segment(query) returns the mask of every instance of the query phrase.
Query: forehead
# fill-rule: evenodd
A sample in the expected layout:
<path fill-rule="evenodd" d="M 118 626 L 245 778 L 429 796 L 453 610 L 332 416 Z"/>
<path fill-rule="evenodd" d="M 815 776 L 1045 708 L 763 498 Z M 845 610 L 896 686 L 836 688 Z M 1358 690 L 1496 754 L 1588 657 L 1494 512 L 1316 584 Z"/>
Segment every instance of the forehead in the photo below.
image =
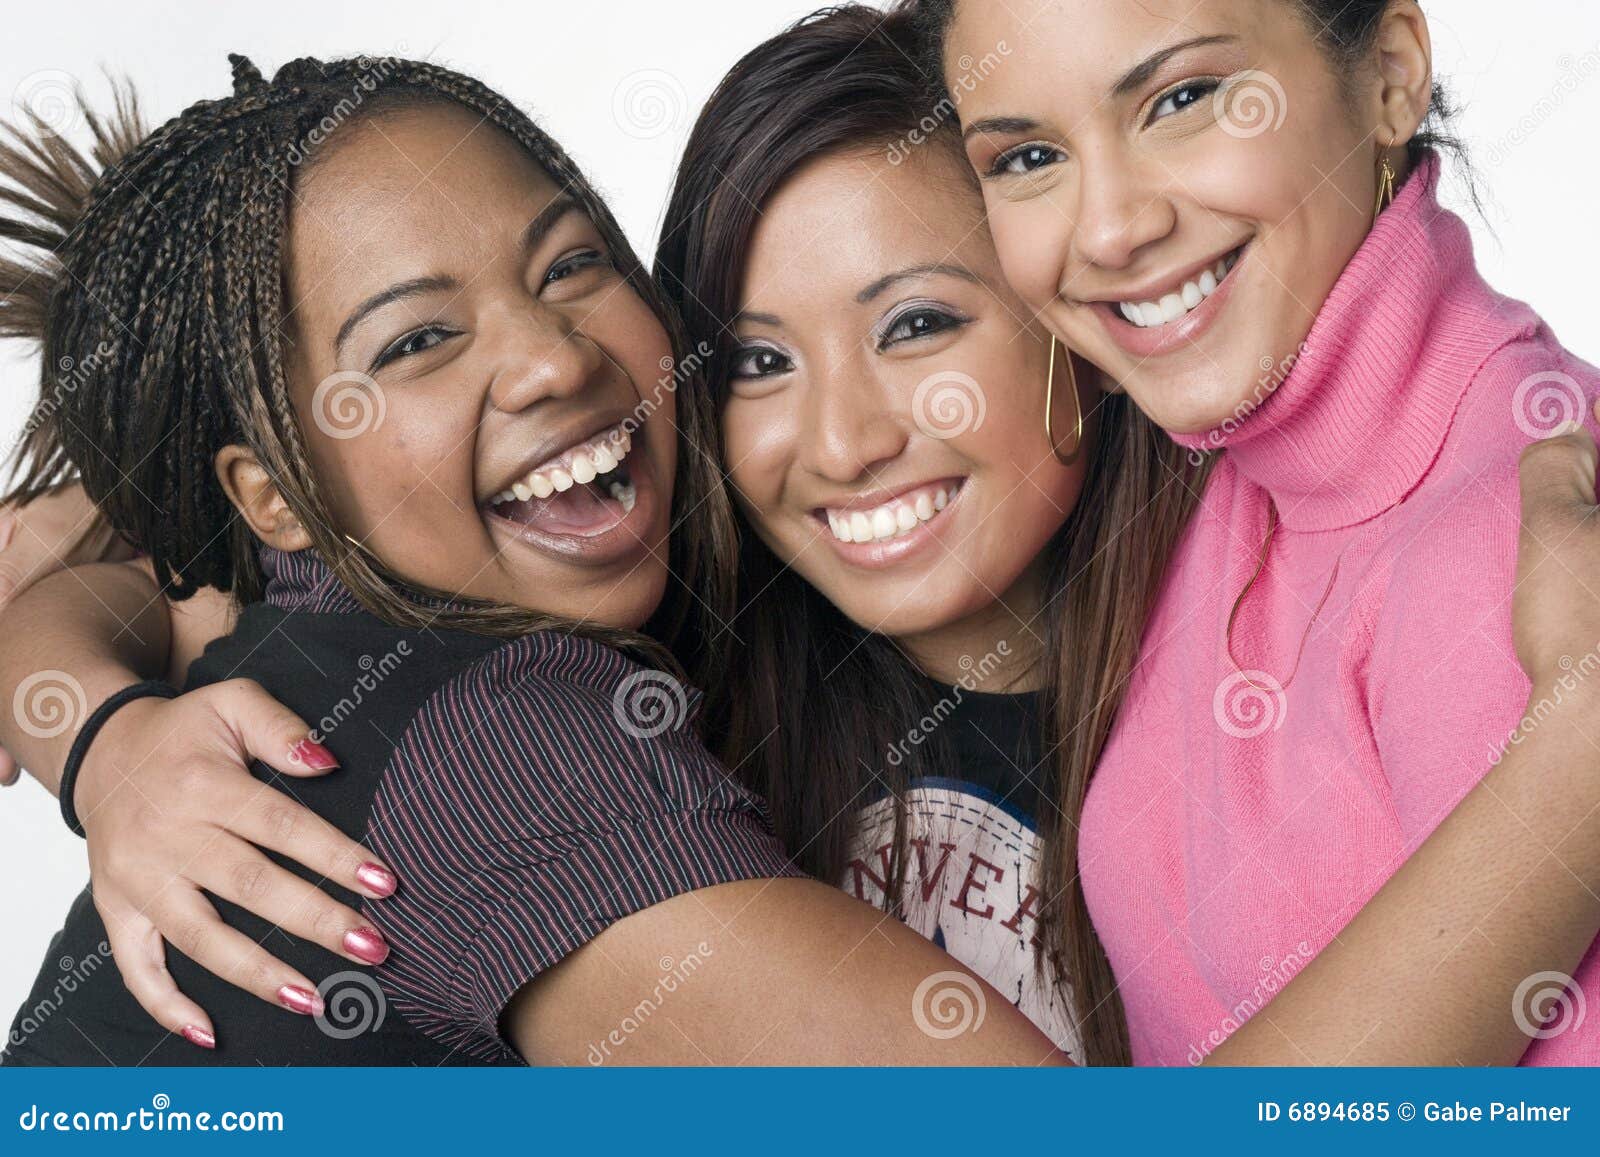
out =
<path fill-rule="evenodd" d="M 560 192 L 559 186 L 513 138 L 471 110 L 444 104 L 395 109 L 336 129 L 295 177 L 286 254 L 291 295 L 298 301 L 358 300 L 395 282 L 423 274 L 471 272 L 515 244 L 529 221 Z"/>
<path fill-rule="evenodd" d="M 982 197 L 965 162 L 952 145 L 942 140 L 921 144 L 894 163 L 887 147 L 828 155 L 802 166 L 768 199 L 752 239 L 746 284 L 747 297 L 759 299 L 761 288 L 821 276 L 844 282 L 866 284 L 891 270 L 917 263 L 955 258 L 981 268 L 993 255 L 993 245 L 985 223 Z"/>
<path fill-rule="evenodd" d="M 963 82 L 962 121 L 1017 106 L 1106 97 L 1106 87 L 1132 64 L 1169 45 L 1199 36 L 1260 34 L 1282 22 L 1271 17 L 1295 16 L 1295 0 L 1068 0 L 1008 0 L 1002 5 L 985 0 L 960 0 L 945 41 L 944 68 L 951 85 Z"/>

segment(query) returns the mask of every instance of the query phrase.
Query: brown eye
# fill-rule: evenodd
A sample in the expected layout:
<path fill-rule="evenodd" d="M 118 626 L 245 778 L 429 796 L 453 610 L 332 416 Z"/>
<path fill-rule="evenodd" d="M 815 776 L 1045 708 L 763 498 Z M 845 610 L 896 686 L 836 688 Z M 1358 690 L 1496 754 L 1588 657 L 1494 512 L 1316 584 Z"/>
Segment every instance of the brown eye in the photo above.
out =
<path fill-rule="evenodd" d="M 427 326 L 412 331 L 402 336 L 388 346 L 373 363 L 374 370 L 401 358 L 415 355 L 436 347 L 451 337 L 456 336 L 456 332 L 440 326 Z"/>
<path fill-rule="evenodd" d="M 1048 145 L 1034 143 L 1016 147 L 1001 154 L 994 162 L 990 170 L 990 175 L 1024 175 L 1060 162 L 1064 157 L 1060 150 Z"/>
<path fill-rule="evenodd" d="M 736 351 L 730 376 L 737 379 L 758 379 L 786 372 L 794 367 L 787 356 L 770 347 L 761 346 L 748 348 Z"/>

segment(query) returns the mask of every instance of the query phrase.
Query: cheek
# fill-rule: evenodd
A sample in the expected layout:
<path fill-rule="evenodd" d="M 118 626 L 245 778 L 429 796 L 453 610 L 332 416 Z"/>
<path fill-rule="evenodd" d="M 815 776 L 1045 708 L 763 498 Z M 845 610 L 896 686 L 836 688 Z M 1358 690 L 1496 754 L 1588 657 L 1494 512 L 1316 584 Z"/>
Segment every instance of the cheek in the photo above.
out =
<path fill-rule="evenodd" d="M 759 520 L 773 515 L 782 496 L 795 438 L 794 421 L 781 394 L 767 399 L 732 399 L 723 407 L 722 428 L 725 453 L 729 464 L 729 479 L 746 504 L 750 515 Z"/>
<path fill-rule="evenodd" d="M 989 224 L 1003 272 L 1016 294 L 1032 307 L 1040 308 L 1055 298 L 1059 288 L 1069 234 L 1068 219 L 1042 197 L 1030 202 L 1013 203 L 989 197 L 987 203 Z"/>

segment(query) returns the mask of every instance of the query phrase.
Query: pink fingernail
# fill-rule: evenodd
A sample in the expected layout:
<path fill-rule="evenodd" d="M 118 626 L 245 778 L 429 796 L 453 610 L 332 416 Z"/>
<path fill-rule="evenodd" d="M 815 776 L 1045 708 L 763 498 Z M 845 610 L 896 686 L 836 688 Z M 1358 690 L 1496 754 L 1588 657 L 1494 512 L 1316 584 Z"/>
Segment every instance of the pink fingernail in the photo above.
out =
<path fill-rule="evenodd" d="M 331 770 L 339 767 L 337 760 L 327 748 L 319 743 L 307 738 L 295 744 L 289 751 L 290 759 L 314 770 Z"/>
<path fill-rule="evenodd" d="M 206 1049 L 215 1049 L 215 1038 L 211 1033 L 195 1025 L 187 1025 L 180 1031 L 183 1038 L 193 1045 Z"/>
<path fill-rule="evenodd" d="M 356 871 L 356 878 L 366 888 L 380 898 L 392 895 L 397 888 L 397 879 L 391 871 L 381 865 L 369 862 L 361 865 Z"/>
<path fill-rule="evenodd" d="M 376 930 L 364 927 L 346 933 L 342 940 L 345 950 L 362 961 L 375 965 L 382 964 L 391 950 L 381 935 Z"/>
<path fill-rule="evenodd" d="M 313 991 L 298 986 L 286 985 L 278 990 L 277 997 L 280 1004 L 290 1011 L 304 1015 L 319 1016 L 324 1012 L 324 1001 Z"/>

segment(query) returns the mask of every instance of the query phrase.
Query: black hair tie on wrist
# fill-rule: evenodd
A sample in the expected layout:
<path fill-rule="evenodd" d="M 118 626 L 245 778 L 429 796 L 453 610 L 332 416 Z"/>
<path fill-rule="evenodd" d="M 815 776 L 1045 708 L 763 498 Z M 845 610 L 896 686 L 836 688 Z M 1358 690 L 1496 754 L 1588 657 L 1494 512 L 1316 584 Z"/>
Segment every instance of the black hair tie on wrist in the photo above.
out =
<path fill-rule="evenodd" d="M 92 712 L 74 739 L 60 778 L 58 791 L 61 815 L 68 828 L 78 836 L 85 837 L 85 832 L 76 812 L 74 797 L 76 783 L 82 764 L 95 737 L 106 722 L 117 710 L 136 699 L 152 697 L 171 699 L 179 696 L 179 691 L 166 682 L 153 680 L 130 685 L 110 696 Z"/>

